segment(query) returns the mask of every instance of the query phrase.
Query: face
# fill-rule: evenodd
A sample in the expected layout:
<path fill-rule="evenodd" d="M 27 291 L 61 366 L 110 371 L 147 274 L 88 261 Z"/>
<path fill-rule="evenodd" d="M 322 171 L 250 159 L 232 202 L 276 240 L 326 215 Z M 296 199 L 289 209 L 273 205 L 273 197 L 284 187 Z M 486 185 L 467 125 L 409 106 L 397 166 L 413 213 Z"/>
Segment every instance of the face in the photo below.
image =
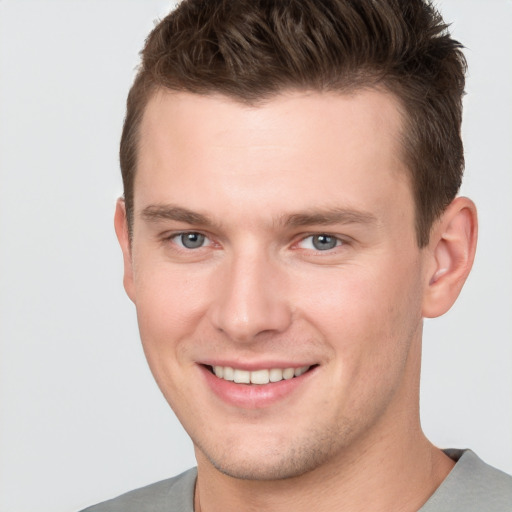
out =
<path fill-rule="evenodd" d="M 131 251 L 124 236 L 125 288 L 135 304 L 145 353 L 157 383 L 195 444 L 199 465 L 214 467 L 231 476 L 254 479 L 286 478 L 319 468 L 372 444 L 399 437 L 417 409 L 422 292 L 425 279 L 422 251 L 417 247 L 414 226 L 414 206 L 408 176 L 400 157 L 400 116 L 392 96 L 376 91 L 365 91 L 352 95 L 289 92 L 253 108 L 223 97 L 160 92 L 149 103 L 142 123 L 138 169 L 135 182 L 133 239 Z M 124 212 L 119 204 L 116 221 L 121 226 Z"/>

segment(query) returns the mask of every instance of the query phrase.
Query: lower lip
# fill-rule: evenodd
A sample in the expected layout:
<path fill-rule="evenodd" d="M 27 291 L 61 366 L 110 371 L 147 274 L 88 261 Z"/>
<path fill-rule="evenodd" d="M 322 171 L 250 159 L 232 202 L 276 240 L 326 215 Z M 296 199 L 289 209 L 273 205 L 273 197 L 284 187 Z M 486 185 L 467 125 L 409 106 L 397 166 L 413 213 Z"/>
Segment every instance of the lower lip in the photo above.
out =
<path fill-rule="evenodd" d="M 199 366 L 210 389 L 221 399 L 228 404 L 239 408 L 248 409 L 259 409 L 270 406 L 296 393 L 298 389 L 304 385 L 310 378 L 315 371 L 317 367 L 312 368 L 301 376 L 290 379 L 262 385 L 254 384 L 239 384 L 216 377 L 207 367 L 200 365 Z"/>

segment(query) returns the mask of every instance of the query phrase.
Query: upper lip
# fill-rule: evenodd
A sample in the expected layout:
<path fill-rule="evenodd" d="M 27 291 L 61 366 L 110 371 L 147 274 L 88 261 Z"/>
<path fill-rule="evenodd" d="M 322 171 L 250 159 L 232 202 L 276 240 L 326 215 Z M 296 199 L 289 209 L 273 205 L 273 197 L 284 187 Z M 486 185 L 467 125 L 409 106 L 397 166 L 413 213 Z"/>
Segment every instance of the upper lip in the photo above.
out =
<path fill-rule="evenodd" d="M 223 360 L 217 359 L 215 360 L 201 361 L 199 364 L 206 366 L 216 366 L 229 367 L 249 371 L 253 371 L 278 368 L 282 369 L 291 368 L 297 368 L 319 364 L 314 362 L 294 361 L 279 361 L 275 360 L 255 361 Z"/>

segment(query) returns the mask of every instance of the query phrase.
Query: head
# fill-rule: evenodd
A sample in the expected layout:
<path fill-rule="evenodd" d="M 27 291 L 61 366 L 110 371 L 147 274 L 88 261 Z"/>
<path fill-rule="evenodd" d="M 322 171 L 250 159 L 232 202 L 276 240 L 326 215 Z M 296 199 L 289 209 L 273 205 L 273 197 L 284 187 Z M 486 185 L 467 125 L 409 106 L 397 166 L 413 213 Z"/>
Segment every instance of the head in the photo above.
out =
<path fill-rule="evenodd" d="M 388 0 L 384 2 L 332 0 L 319 3 L 314 0 L 292 0 L 284 2 L 218 0 L 214 1 L 190 0 L 183 2 L 156 26 L 146 41 L 138 74 L 129 94 L 120 151 L 120 157 L 128 222 L 132 227 L 134 180 L 136 174 L 140 124 L 148 101 L 160 90 L 183 91 L 204 95 L 219 93 L 245 104 L 258 104 L 286 90 L 351 92 L 363 89 L 387 90 L 395 97 L 402 114 L 402 157 L 406 165 L 415 201 L 417 243 L 421 248 L 427 244 L 432 224 L 456 195 L 461 183 L 464 161 L 460 132 L 466 63 L 459 43 L 451 38 L 441 17 L 430 3 L 422 0 Z"/>
<path fill-rule="evenodd" d="M 391 454 L 398 442 L 419 432 L 418 396 L 422 317 L 440 315 L 452 305 L 471 267 L 477 227 L 471 201 L 454 197 L 461 181 L 462 153 L 459 132 L 464 63 L 457 43 L 450 39 L 440 18 L 428 4 L 411 1 L 209 1 L 185 1 L 156 27 L 146 42 L 141 68 L 130 93 L 120 152 L 126 199 L 118 204 L 115 223 L 125 260 L 125 287 L 137 310 L 140 332 L 147 359 L 158 384 L 195 443 L 200 468 L 215 467 L 234 477 L 267 480 L 297 476 L 385 444 Z"/>

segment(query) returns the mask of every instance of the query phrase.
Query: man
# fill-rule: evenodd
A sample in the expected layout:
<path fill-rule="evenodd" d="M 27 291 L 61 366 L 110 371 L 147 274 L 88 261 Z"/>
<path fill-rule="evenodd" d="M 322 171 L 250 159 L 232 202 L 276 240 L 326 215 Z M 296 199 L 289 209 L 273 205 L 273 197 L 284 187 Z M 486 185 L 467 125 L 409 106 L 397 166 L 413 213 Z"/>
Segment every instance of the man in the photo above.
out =
<path fill-rule="evenodd" d="M 419 417 L 419 383 L 423 318 L 443 315 L 455 301 L 472 266 L 477 236 L 476 210 L 471 200 L 457 196 L 464 164 L 460 129 L 465 63 L 460 44 L 451 39 L 441 18 L 430 4 L 417 0 L 370 0 L 206 1 L 191 0 L 183 2 L 151 32 L 143 51 L 141 68 L 129 95 L 121 146 L 124 197 L 116 205 L 115 226 L 124 257 L 124 285 L 137 310 L 142 343 L 156 381 L 194 443 L 198 469 L 88 509 L 92 511 L 135 510 L 204 512 L 246 510 L 503 511 L 512 509 L 512 479 L 482 462 L 472 451 L 438 450 L 422 434 Z"/>

